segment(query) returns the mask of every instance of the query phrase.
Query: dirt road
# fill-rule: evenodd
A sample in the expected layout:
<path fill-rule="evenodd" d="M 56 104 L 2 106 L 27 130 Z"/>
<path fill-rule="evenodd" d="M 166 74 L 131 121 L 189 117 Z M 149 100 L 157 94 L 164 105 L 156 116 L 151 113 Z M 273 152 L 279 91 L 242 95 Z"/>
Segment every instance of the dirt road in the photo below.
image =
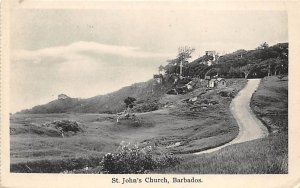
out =
<path fill-rule="evenodd" d="M 268 134 L 268 132 L 265 126 L 256 117 L 253 113 L 250 107 L 250 102 L 252 94 L 254 93 L 258 86 L 260 82 L 260 79 L 250 79 L 252 80 L 248 80 L 247 84 L 232 101 L 230 107 L 231 112 L 235 118 L 239 126 L 239 133 L 237 137 L 235 139 L 228 143 L 224 145 L 211 149 L 195 153 L 196 154 L 210 153 L 233 144 L 245 142 L 264 137 Z"/>

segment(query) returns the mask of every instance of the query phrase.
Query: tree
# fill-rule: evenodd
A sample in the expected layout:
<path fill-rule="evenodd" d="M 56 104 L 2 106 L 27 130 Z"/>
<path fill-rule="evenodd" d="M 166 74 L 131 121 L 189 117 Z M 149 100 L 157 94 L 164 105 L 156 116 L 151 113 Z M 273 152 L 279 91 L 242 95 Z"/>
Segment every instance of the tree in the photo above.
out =
<path fill-rule="evenodd" d="M 159 73 L 160 74 L 161 74 L 165 68 L 163 68 L 165 67 L 161 65 L 158 67 Z"/>
<path fill-rule="evenodd" d="M 243 74 L 239 68 L 230 67 L 229 71 L 228 72 L 228 76 L 232 78 L 238 78 L 242 77 L 242 73 Z"/>
<path fill-rule="evenodd" d="M 240 71 L 243 72 L 245 77 L 243 77 L 247 79 L 252 70 L 254 66 L 255 65 L 249 64 L 246 65 L 242 67 L 240 67 Z"/>
<path fill-rule="evenodd" d="M 255 49 L 265 49 L 269 47 L 269 45 L 265 42 L 261 44 Z"/>
<path fill-rule="evenodd" d="M 196 49 L 186 46 L 182 47 L 180 47 L 178 48 L 178 52 L 177 59 L 180 61 L 178 62 L 183 62 L 183 63 L 187 62 L 188 59 L 191 58 L 191 55 L 195 50 Z"/>
<path fill-rule="evenodd" d="M 126 104 L 126 108 L 133 108 L 134 104 L 134 101 L 135 103 L 136 99 L 132 97 L 126 97 L 128 98 L 124 99 L 124 103 Z"/>
<path fill-rule="evenodd" d="M 216 76 L 219 74 L 220 69 L 218 68 L 212 68 L 210 69 L 206 72 L 204 77 L 207 76 L 211 76 L 209 77 Z"/>
<path fill-rule="evenodd" d="M 166 71 L 167 74 L 177 74 L 181 73 L 183 69 L 182 68 L 183 66 L 187 66 L 188 62 L 188 59 L 191 58 L 191 54 L 193 53 L 195 49 L 187 46 L 183 46 L 185 47 L 179 47 L 178 50 L 178 54 L 176 58 L 174 59 L 167 60 L 168 63 L 169 64 L 164 67 Z M 182 62 L 182 67 L 181 65 Z"/>
<path fill-rule="evenodd" d="M 288 72 L 288 61 L 284 59 L 282 60 L 278 58 L 277 58 L 275 62 L 275 75 L 280 74 L 287 74 Z"/>

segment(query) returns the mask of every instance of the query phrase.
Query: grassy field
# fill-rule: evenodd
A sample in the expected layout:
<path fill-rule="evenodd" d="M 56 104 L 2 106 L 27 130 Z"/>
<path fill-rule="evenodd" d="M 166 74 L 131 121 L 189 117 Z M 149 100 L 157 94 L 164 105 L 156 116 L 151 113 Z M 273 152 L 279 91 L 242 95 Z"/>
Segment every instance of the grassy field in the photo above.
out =
<path fill-rule="evenodd" d="M 233 145 L 212 153 L 199 155 L 182 155 L 183 162 L 173 167 L 157 172 L 158 173 L 189 173 L 214 174 L 218 173 L 227 174 L 281 174 L 288 173 L 288 92 L 288 82 L 287 78 L 280 80 L 276 77 L 266 77 L 261 82 L 258 89 L 252 97 L 251 106 L 254 112 L 264 123 L 268 128 L 270 132 L 269 136 L 265 138 L 239 144 Z"/>
<path fill-rule="evenodd" d="M 262 80 L 262 82 L 259 87 L 256 93 L 252 96 L 251 107 L 254 112 L 261 121 L 266 125 L 270 132 L 283 132 L 287 133 L 288 127 L 288 81 L 286 77 L 281 80 L 274 76 L 272 77 L 268 77 Z"/>
<path fill-rule="evenodd" d="M 106 153 L 115 151 L 122 141 L 144 145 L 152 145 L 168 153 L 172 153 L 179 156 L 193 152 L 200 151 L 227 143 L 236 137 L 238 133 L 238 126 L 229 110 L 229 106 L 232 98 L 240 89 L 244 87 L 246 80 L 242 79 L 228 80 L 228 87 L 224 89 L 216 89 L 198 88 L 191 92 L 183 95 L 166 95 L 159 101 L 163 108 L 156 111 L 136 114 L 141 123 L 137 124 L 129 120 L 121 120 L 119 124 L 116 121 L 116 115 L 110 114 L 15 114 L 11 116 L 11 149 L 11 172 L 61 172 L 67 170 L 81 169 L 87 167 L 97 167 L 102 158 Z M 73 133 L 63 137 L 58 132 L 43 126 L 43 124 L 60 120 L 69 120 L 78 122 L 84 132 Z M 230 97 L 223 95 L 230 92 Z"/>

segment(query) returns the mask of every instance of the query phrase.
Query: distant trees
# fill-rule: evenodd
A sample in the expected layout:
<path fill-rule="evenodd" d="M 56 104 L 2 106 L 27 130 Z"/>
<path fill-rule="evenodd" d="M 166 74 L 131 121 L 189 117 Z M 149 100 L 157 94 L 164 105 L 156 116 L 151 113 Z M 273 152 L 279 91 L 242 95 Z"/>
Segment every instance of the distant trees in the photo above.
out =
<path fill-rule="evenodd" d="M 204 64 L 199 64 L 199 62 L 190 62 L 192 63 L 188 63 L 184 68 L 183 71 L 183 75 L 193 77 L 199 77 L 204 78 L 204 77 L 206 73 L 210 68 L 208 65 Z"/>
<path fill-rule="evenodd" d="M 255 49 L 265 49 L 269 47 L 269 45 L 265 42 L 261 44 Z"/>
<path fill-rule="evenodd" d="M 195 49 L 187 46 L 178 48 L 178 54 L 175 59 L 168 60 L 168 65 L 159 68 L 160 71 L 163 68 L 168 75 L 176 74 L 180 74 L 180 63 L 183 63 L 182 71 L 182 75 L 185 76 L 197 77 L 204 78 L 206 74 L 211 76 L 218 75 L 225 78 L 238 78 L 245 77 L 243 78 L 259 77 L 259 78 L 267 76 L 283 74 L 285 75 L 288 74 L 288 43 L 280 43 L 273 46 L 270 46 L 265 42 L 261 44 L 254 50 L 246 50 L 240 49 L 232 53 L 223 55 L 216 59 L 214 63 L 210 66 L 204 63 L 202 63 L 212 59 L 209 55 L 204 55 L 198 58 L 191 62 L 187 62 L 191 57 L 191 56 Z"/>
<path fill-rule="evenodd" d="M 288 74 L 288 43 L 280 43 L 273 46 L 269 46 L 266 42 L 260 45 L 257 49 L 248 51 L 244 50 L 239 50 L 235 52 L 221 56 L 218 60 L 217 64 L 212 68 L 218 67 L 220 70 L 219 75 L 225 77 L 261 77 L 282 74 Z"/>
<path fill-rule="evenodd" d="M 288 74 L 288 62 L 286 59 L 282 59 L 278 57 L 276 58 L 270 58 L 260 62 L 255 65 L 257 66 L 256 70 L 258 73 L 264 76 L 269 76 L 281 74 Z"/>

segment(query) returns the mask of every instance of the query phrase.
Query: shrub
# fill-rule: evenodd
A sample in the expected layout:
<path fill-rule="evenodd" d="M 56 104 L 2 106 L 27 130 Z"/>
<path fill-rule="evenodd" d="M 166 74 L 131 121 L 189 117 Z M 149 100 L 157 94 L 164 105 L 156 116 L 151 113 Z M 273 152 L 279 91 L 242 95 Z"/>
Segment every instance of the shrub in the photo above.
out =
<path fill-rule="evenodd" d="M 162 152 L 156 154 L 151 146 L 144 147 L 140 147 L 137 145 L 133 145 L 133 146 L 129 144 L 121 143 L 120 147 L 118 148 L 116 153 L 107 153 L 103 158 L 100 164 L 102 168 L 103 173 L 118 174 L 130 174 L 143 173 L 147 173 L 156 169 L 167 167 L 175 164 L 179 162 L 178 158 L 175 158 L 174 156 L 166 154 Z"/>
<path fill-rule="evenodd" d="M 137 106 L 133 109 L 136 112 L 147 112 L 154 111 L 159 109 L 159 106 L 157 102 L 147 102 L 143 103 Z"/>
<path fill-rule="evenodd" d="M 69 132 L 71 131 L 75 133 L 84 131 L 81 129 L 83 128 L 81 128 L 79 123 L 75 121 L 65 120 L 61 120 L 59 121 L 54 121 L 50 123 L 46 123 L 42 126 L 49 127 L 53 127 L 59 130 L 62 130 L 64 132 Z"/>

